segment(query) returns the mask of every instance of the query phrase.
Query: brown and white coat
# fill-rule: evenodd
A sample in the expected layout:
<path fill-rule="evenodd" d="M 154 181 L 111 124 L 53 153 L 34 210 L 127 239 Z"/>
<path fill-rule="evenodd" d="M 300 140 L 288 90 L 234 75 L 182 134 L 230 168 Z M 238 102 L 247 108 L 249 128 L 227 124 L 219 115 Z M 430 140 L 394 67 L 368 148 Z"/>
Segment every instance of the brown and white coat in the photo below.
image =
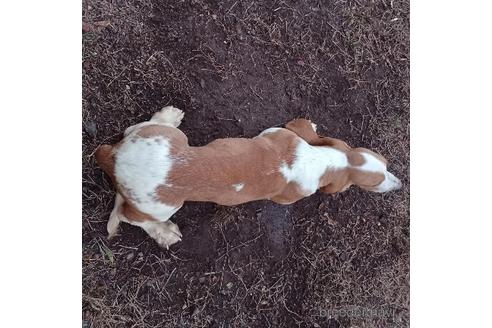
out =
<path fill-rule="evenodd" d="M 314 193 L 318 190 L 328 193 L 344 191 L 353 184 L 370 191 L 384 192 L 400 188 L 402 183 L 387 170 L 387 162 L 382 156 L 364 148 L 351 148 L 341 140 L 319 136 L 316 132 L 316 126 L 306 119 L 298 119 L 287 123 L 284 128 L 269 128 L 253 138 L 236 138 L 218 139 L 204 146 L 198 147 L 189 146 L 186 135 L 178 128 L 185 113 L 168 105 L 149 120 L 128 128 L 122 141 L 115 145 L 101 145 L 96 152 L 96 160 L 104 171 L 111 177 L 117 191 L 116 201 L 108 223 L 108 232 L 110 237 L 115 234 L 121 221 L 141 227 L 162 246 L 167 247 L 181 240 L 182 235 L 177 226 L 168 219 L 182 207 L 185 201 L 205 201 L 230 206 L 256 200 L 268 199 L 281 204 L 289 204 Z"/>

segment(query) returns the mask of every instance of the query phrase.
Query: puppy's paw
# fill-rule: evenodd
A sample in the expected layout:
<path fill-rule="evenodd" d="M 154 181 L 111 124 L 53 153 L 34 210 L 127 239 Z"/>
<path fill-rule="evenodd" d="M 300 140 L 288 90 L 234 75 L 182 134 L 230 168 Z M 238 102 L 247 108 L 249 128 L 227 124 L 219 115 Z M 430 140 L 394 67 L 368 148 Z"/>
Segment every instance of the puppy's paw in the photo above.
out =
<path fill-rule="evenodd" d="M 179 109 L 172 106 L 167 106 L 163 108 L 162 109 L 162 110 L 154 114 L 152 118 L 151 117 L 151 121 L 155 121 L 161 124 L 165 124 L 176 128 L 180 125 L 182 120 L 184 116 L 184 112 Z"/>
<path fill-rule="evenodd" d="M 163 222 L 156 224 L 152 232 L 149 232 L 149 235 L 154 238 L 159 245 L 164 248 L 169 249 L 170 246 L 182 240 L 181 237 L 183 236 L 179 230 L 178 226 L 168 220 L 167 222 Z"/>
<path fill-rule="evenodd" d="M 176 233 L 169 231 L 164 231 L 166 232 L 159 233 L 155 239 L 158 244 L 162 247 L 167 249 L 168 251 L 170 246 L 182 240 Z"/>
<path fill-rule="evenodd" d="M 181 238 L 183 237 L 182 233 L 180 231 L 178 226 L 172 222 L 171 221 L 167 221 L 160 224 L 165 225 L 167 225 L 167 229 L 179 236 Z"/>

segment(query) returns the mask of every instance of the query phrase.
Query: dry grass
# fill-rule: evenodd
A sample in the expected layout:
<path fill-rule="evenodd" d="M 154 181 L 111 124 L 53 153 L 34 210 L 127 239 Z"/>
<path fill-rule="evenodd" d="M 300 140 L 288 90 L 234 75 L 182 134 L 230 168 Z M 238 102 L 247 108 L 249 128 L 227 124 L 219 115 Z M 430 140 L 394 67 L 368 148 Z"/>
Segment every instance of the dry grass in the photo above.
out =
<path fill-rule="evenodd" d="M 109 21 L 111 25 L 83 35 L 83 317 L 85 327 L 193 327 L 216 326 L 405 327 L 409 324 L 409 1 L 243 1 L 207 2 L 199 0 L 178 2 L 156 1 L 115 2 L 99 0 L 83 1 L 83 19 L 88 22 Z M 368 194 L 355 188 L 336 196 L 315 195 L 290 206 L 279 207 L 267 202 L 257 202 L 235 207 L 223 207 L 210 204 L 188 204 L 175 216 L 185 239 L 169 252 L 162 251 L 140 230 L 124 225 L 121 236 L 110 242 L 105 239 L 105 227 L 114 197 L 111 185 L 94 163 L 93 152 L 98 144 L 116 142 L 127 126 L 148 118 L 155 111 L 168 103 L 186 110 L 186 116 L 182 128 L 193 144 L 203 144 L 217 137 L 254 135 L 263 129 L 302 116 L 314 119 L 320 131 L 343 139 L 354 145 L 373 148 L 389 158 L 392 171 L 404 181 L 404 190 L 386 195 Z M 323 316 L 323 310 L 352 309 L 356 307 L 384 311 L 380 315 Z"/>

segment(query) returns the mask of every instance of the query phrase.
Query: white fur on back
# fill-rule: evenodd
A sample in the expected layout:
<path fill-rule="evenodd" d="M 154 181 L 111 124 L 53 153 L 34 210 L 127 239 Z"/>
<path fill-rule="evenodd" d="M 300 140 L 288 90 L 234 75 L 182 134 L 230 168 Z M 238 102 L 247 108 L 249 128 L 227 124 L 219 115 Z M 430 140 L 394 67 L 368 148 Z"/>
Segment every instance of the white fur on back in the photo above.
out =
<path fill-rule="evenodd" d="M 262 136 L 267 134 L 274 133 L 280 130 L 282 130 L 282 128 L 276 127 L 272 127 L 270 128 L 269 128 L 261 132 L 258 136 Z"/>
<path fill-rule="evenodd" d="M 238 184 L 234 184 L 232 185 L 237 192 L 241 191 L 243 189 L 244 185 L 244 183 L 236 183 Z"/>
<path fill-rule="evenodd" d="M 166 177 L 172 166 L 172 161 L 169 155 L 170 146 L 168 140 L 162 136 L 158 136 L 150 138 L 144 138 L 134 135 L 132 135 L 121 145 L 116 154 L 115 163 L 115 175 L 116 179 L 128 192 L 135 205 L 139 210 L 152 216 L 156 219 L 166 220 L 175 212 L 176 208 L 159 202 L 156 193 L 156 188 L 160 185 L 166 184 Z"/>
<path fill-rule="evenodd" d="M 342 169 L 347 167 L 348 161 L 345 153 L 335 149 L 327 147 L 317 147 L 311 146 L 303 140 L 300 141 L 296 148 L 294 160 L 290 168 L 286 163 L 282 163 L 280 170 L 287 182 L 295 181 L 307 195 L 316 192 L 319 186 L 320 179 L 327 169 Z"/>

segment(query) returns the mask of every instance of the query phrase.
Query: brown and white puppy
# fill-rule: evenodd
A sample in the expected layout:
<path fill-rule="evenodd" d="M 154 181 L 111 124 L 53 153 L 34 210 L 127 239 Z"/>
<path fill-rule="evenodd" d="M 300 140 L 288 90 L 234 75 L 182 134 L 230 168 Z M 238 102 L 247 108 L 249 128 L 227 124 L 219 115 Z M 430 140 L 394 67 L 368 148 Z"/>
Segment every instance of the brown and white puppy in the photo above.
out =
<path fill-rule="evenodd" d="M 355 185 L 369 191 L 384 192 L 401 188 L 401 182 L 387 170 L 387 162 L 382 156 L 364 148 L 351 148 L 341 140 L 319 136 L 316 132 L 316 126 L 306 119 L 297 119 L 286 124 L 284 128 L 269 128 L 253 138 L 236 138 L 218 139 L 204 146 L 198 147 L 189 146 L 186 135 L 178 129 L 184 114 L 180 109 L 169 106 L 158 112 L 148 121 L 130 127 L 125 131 L 123 140 L 115 145 L 101 145 L 96 152 L 96 159 L 102 169 L 111 177 L 117 192 L 114 208 L 110 216 L 107 228 L 110 237 L 115 234 L 121 221 L 141 227 L 161 245 L 167 248 L 181 239 L 182 235 L 177 226 L 169 220 L 174 213 L 180 209 L 185 201 L 206 201 L 229 206 L 256 200 L 268 199 L 281 204 L 290 204 L 319 190 L 326 193 L 337 193 Z"/>

